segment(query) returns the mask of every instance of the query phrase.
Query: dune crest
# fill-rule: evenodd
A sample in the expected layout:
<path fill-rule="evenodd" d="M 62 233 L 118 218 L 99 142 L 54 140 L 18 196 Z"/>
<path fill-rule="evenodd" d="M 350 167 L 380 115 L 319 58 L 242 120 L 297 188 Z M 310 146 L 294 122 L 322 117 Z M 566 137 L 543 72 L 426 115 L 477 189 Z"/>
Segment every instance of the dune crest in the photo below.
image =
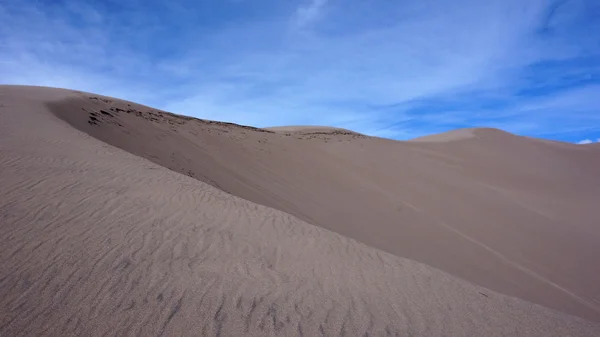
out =
<path fill-rule="evenodd" d="M 452 141 L 465 140 L 477 138 L 499 137 L 505 136 L 512 137 L 516 137 L 514 135 L 502 130 L 494 128 L 481 127 L 479 128 L 465 128 L 453 130 L 437 134 L 429 135 L 416 138 L 409 140 L 411 142 L 448 142 Z"/>
<path fill-rule="evenodd" d="M 600 325 L 478 286 L 436 269 L 395 255 L 380 237 L 387 227 L 359 219 L 371 227 L 372 236 L 363 235 L 361 227 L 341 215 L 335 203 L 327 206 L 338 220 L 333 231 L 357 237 L 368 245 L 326 229 L 322 221 L 331 220 L 319 209 L 319 198 L 311 205 L 315 184 L 331 183 L 331 176 L 321 179 L 308 170 L 306 163 L 316 164 L 326 153 L 331 160 L 316 168 L 338 173 L 339 184 L 357 176 L 372 179 L 367 167 L 345 162 L 359 150 L 374 156 L 371 146 L 396 148 L 410 160 L 423 155 L 428 161 L 439 160 L 437 149 L 338 134 L 326 139 L 302 139 L 234 125 L 185 118 L 111 98 L 65 90 L 35 87 L 0 86 L 0 215 L 2 219 L 0 229 L 0 336 L 73 335 L 213 336 L 424 335 L 459 335 L 600 336 Z M 428 210 L 419 200 L 405 200 L 395 212 L 408 213 L 417 223 Z M 373 191 L 393 198 L 381 186 L 366 178 L 353 180 L 371 199 Z M 442 241 L 419 241 L 431 246 L 412 253 L 430 252 L 434 261 L 437 247 L 448 253 Z M 431 235 L 450 240 L 458 236 L 420 222 Z M 406 232 L 415 240 L 427 239 L 426 232 Z M 281 167 L 267 165 L 275 155 L 281 156 Z M 339 195 L 353 190 L 339 190 L 335 178 L 330 186 Z M 387 235 L 397 240 L 395 229 L 391 226 Z M 456 249 L 455 259 L 461 257 L 460 246 L 448 246 Z M 447 158 L 440 165 L 459 165 Z M 583 309 L 573 300 L 572 312 Z M 349 166 L 349 177 L 338 170 Z M 517 201 L 532 207 L 523 196 Z M 492 194 L 514 193 L 500 189 Z M 522 281 L 515 270 L 515 282 Z M 417 229 L 400 226 L 401 231 Z M 290 175 L 280 173 L 295 168 Z"/>
<path fill-rule="evenodd" d="M 277 127 L 273 127 L 263 128 L 263 129 L 271 131 L 278 133 L 289 134 L 327 134 L 348 135 L 365 136 L 357 132 L 350 130 L 342 128 L 321 126 L 281 126 Z"/>

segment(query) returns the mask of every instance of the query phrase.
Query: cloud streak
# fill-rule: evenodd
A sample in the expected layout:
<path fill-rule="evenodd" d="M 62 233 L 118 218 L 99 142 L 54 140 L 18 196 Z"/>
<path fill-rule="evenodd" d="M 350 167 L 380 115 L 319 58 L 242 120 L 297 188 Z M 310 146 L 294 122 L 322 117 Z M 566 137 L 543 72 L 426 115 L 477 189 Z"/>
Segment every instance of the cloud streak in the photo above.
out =
<path fill-rule="evenodd" d="M 577 142 L 577 144 L 582 144 L 580 145 L 589 144 L 596 142 L 600 143 L 600 138 L 598 139 L 594 140 L 596 141 L 589 139 L 585 139 Z"/>
<path fill-rule="evenodd" d="M 523 134 L 573 141 L 599 138 L 600 103 L 595 99 L 600 93 L 600 46 L 590 31 L 600 31 L 600 6 L 594 0 L 546 1 L 494 0 L 483 2 L 473 0 L 447 1 L 333 1 L 317 0 L 288 3 L 271 0 L 208 3 L 191 1 L 157 2 L 70 1 L 24 5 L 20 2 L 9 0 L 0 4 L 0 20 L 6 23 L 0 33 L 0 80 L 6 83 L 37 84 L 77 88 L 138 101 L 184 114 L 259 126 L 294 124 L 326 124 L 350 128 L 369 134 L 404 139 L 458 127 L 492 126 Z"/>
<path fill-rule="evenodd" d="M 296 11 L 293 19 L 293 23 L 296 28 L 302 28 L 307 26 L 313 23 L 321 17 L 328 0 L 311 0 L 308 4 L 300 6 Z"/>

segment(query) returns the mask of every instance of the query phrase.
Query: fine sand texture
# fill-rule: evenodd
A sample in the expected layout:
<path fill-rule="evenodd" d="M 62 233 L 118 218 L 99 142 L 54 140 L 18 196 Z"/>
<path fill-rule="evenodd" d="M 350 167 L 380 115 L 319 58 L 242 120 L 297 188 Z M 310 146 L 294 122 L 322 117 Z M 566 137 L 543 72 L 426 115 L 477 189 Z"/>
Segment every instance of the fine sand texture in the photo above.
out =
<path fill-rule="evenodd" d="M 600 148 L 520 137 L 495 129 L 464 129 L 404 142 L 369 137 L 343 129 L 308 126 L 260 129 L 179 116 L 132 103 L 90 94 L 81 94 L 47 104 L 54 114 L 74 127 L 100 140 L 162 166 L 204 182 L 235 196 L 291 214 L 306 222 L 338 233 L 384 251 L 430 265 L 484 287 L 588 319 L 600 322 L 600 229 L 598 223 L 600 216 Z"/>
<path fill-rule="evenodd" d="M 274 127 L 264 128 L 264 130 L 267 130 L 282 134 L 287 134 L 288 136 L 295 135 L 307 135 L 314 134 L 312 135 L 325 134 L 350 135 L 362 136 L 361 134 L 347 129 L 341 128 L 330 127 L 322 126 L 284 126 L 280 127 Z"/>
<path fill-rule="evenodd" d="M 473 130 L 476 136 L 457 140 L 397 142 L 333 130 L 278 132 L 179 116 L 121 100 L 71 90 L 0 85 L 0 336 L 551 336 L 600 336 L 598 305 L 599 291 L 597 209 L 599 148 L 541 141 L 507 134 L 498 130 Z"/>

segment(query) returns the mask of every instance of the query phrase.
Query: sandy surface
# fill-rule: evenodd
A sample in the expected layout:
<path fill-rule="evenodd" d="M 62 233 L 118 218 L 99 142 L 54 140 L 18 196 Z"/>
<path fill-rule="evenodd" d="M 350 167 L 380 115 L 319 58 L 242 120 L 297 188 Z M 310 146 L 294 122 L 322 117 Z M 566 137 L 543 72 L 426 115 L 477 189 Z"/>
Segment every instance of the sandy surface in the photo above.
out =
<path fill-rule="evenodd" d="M 49 109 L 76 128 L 110 144 L 250 201 L 286 212 L 314 225 L 328 229 L 390 253 L 418 261 L 494 290 L 589 319 L 600 321 L 600 270 L 597 266 L 600 253 L 600 231 L 598 227 L 600 192 L 600 156 L 597 148 L 520 137 L 495 129 L 465 129 L 428 137 L 428 141 L 399 142 L 332 130 L 315 132 L 307 127 L 294 127 L 295 132 L 277 132 L 180 117 L 146 107 L 93 95 L 84 96 L 50 104 Z"/>
<path fill-rule="evenodd" d="M 460 140 L 468 139 L 477 138 L 476 132 L 491 131 L 489 130 L 473 128 L 466 128 L 462 129 L 453 130 L 449 131 L 438 134 L 429 135 L 417 138 L 410 140 L 412 142 L 446 142 Z"/>
<path fill-rule="evenodd" d="M 342 128 L 331 127 L 323 126 L 280 126 L 278 127 L 273 127 L 263 128 L 266 130 L 272 131 L 277 133 L 281 133 L 290 135 L 297 134 L 331 134 L 344 135 L 342 134 L 350 135 L 354 135 L 361 136 L 363 135 L 354 131 Z"/>
<path fill-rule="evenodd" d="M 90 94 L 49 88 L 0 86 L 0 336 L 52 335 L 213 336 L 319 336 L 440 335 L 471 336 L 516 335 L 541 336 L 600 336 L 598 309 L 598 229 L 594 226 L 598 197 L 598 148 L 543 142 L 489 130 L 475 130 L 476 138 L 439 142 L 396 142 L 349 134 L 282 134 L 227 124 L 183 118 L 132 103 Z"/>

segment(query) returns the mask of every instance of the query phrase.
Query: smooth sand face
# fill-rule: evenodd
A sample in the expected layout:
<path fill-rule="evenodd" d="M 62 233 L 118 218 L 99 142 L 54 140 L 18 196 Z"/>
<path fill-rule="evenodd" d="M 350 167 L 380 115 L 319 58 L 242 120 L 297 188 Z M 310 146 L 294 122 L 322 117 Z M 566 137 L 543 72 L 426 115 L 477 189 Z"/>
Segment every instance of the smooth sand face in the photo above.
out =
<path fill-rule="evenodd" d="M 311 336 L 326 335 L 464 335 L 600 336 L 599 325 L 480 287 L 402 256 L 426 262 L 460 277 L 526 299 L 545 299 L 557 309 L 595 320 L 594 296 L 598 294 L 596 270 L 591 267 L 598 235 L 592 225 L 596 187 L 589 178 L 596 168 L 597 148 L 557 148 L 522 138 L 498 139 L 499 135 L 481 135 L 482 144 L 457 141 L 424 146 L 348 135 L 285 135 L 229 125 L 186 119 L 115 99 L 58 89 L 0 86 L 0 303 L 0 336 L 48 335 L 138 335 L 142 336 L 251 335 Z M 537 157 L 504 148 L 503 140 L 510 148 L 539 153 Z M 546 186 L 545 181 L 561 177 L 560 186 Z M 517 163 L 507 161 L 515 155 L 522 156 Z"/>
<path fill-rule="evenodd" d="M 336 135 L 345 134 L 353 134 L 359 136 L 363 135 L 361 134 L 347 129 L 341 128 L 330 127 L 322 126 L 281 126 L 277 127 L 269 127 L 263 129 L 278 133 L 301 134 L 338 134 Z"/>
<path fill-rule="evenodd" d="M 589 319 L 600 321 L 600 270 L 597 266 L 600 254 L 598 216 L 600 156 L 595 148 L 518 137 L 496 129 L 468 129 L 430 137 L 428 141 L 397 142 L 350 133 L 320 132 L 303 132 L 304 127 L 294 127 L 298 132 L 283 133 L 179 117 L 150 108 L 89 94 L 75 99 L 53 103 L 48 106 L 55 114 L 75 127 L 101 140 L 175 171 L 195 178 L 236 196 L 291 214 L 311 224 L 331 230 L 387 252 L 421 262 L 494 290 Z"/>
<path fill-rule="evenodd" d="M 460 140 L 468 139 L 477 138 L 476 133 L 476 129 L 470 128 L 461 129 L 453 130 L 446 132 L 438 134 L 430 135 L 416 138 L 409 141 L 416 142 L 446 142 Z"/>

